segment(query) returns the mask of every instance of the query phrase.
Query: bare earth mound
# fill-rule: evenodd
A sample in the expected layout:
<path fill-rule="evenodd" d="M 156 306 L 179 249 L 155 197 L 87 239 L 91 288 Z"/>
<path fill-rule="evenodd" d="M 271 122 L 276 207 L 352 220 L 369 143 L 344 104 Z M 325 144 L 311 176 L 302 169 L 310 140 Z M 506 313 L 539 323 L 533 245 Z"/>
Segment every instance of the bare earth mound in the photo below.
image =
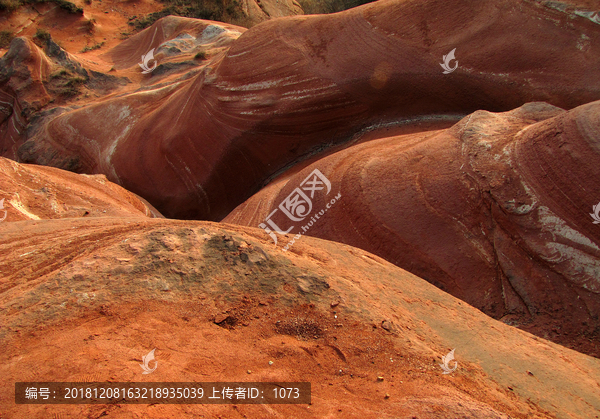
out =
<path fill-rule="evenodd" d="M 0 418 L 239 418 L 566 418 L 600 418 L 600 38 L 600 7 L 595 0 L 552 1 L 540 0 L 382 0 L 337 14 L 283 17 L 248 28 L 222 22 L 167 16 L 134 35 L 129 31 L 164 6 L 200 12 L 205 0 L 179 1 L 51 0 L 0 11 L 0 55 L 0 375 Z M 124 404 L 122 398 L 105 405 L 16 404 L 14 383 L 26 381 L 78 382 L 311 382 L 311 404 Z M 241 10 L 250 23 L 303 11 L 295 0 L 220 0 L 213 5 L 231 17 Z M 139 365 L 151 350 L 156 358 L 155 370 L 147 375 Z M 0 9 L 12 8 L 19 0 L 0 0 Z M 314 0 L 328 7 L 347 0 Z"/>
<path fill-rule="evenodd" d="M 10 221 L 87 217 L 138 217 L 142 216 L 163 218 L 161 214 L 143 199 L 117 185 L 108 181 L 104 175 L 79 175 L 54 168 L 17 163 L 0 157 L 0 189 L 4 212 L 0 212 L 0 218 L 6 215 L 5 220 Z"/>
<path fill-rule="evenodd" d="M 287 238 L 280 237 L 280 246 L 285 246 L 299 233 L 345 243 L 367 250 L 423 278 L 490 315 L 541 336 L 600 357 L 600 229 L 588 214 L 600 197 L 600 101 L 567 112 L 543 103 L 532 103 L 507 113 L 475 112 L 449 129 L 385 138 L 356 145 L 281 176 L 230 214 L 224 221 L 258 227 L 316 168 L 332 183 L 332 193 L 317 193 L 312 200 L 313 213 L 325 209 L 331 198 L 341 192 L 341 199 L 305 232 L 301 227 L 311 220 L 310 215 L 301 222 L 294 222 L 280 210 L 270 218 L 283 232 L 293 226 Z"/>
<path fill-rule="evenodd" d="M 1 223 L 1 311 L 0 396 L 3 417 L 15 418 L 80 417 L 165 417 L 218 416 L 314 418 L 332 417 L 361 418 L 463 417 L 470 418 L 595 417 L 600 407 L 600 361 L 530 335 L 496 321 L 415 276 L 359 249 L 307 237 L 294 247 L 294 253 L 273 249 L 260 230 L 201 222 L 138 219 L 96 218 Z M 312 405 L 69 405 L 14 405 L 14 381 L 309 381 L 312 385 Z M 443 375 L 438 363 L 454 347 L 459 368 L 450 375 Z M 141 356 L 156 347 L 157 371 L 142 376 Z"/>

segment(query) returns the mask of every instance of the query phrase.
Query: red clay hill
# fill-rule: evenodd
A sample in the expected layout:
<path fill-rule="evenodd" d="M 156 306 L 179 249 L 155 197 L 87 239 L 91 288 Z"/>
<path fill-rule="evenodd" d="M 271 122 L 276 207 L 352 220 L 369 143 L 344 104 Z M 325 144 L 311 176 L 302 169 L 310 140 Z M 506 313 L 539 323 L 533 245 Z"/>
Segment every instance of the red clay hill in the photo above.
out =
<path fill-rule="evenodd" d="M 212 417 L 361 418 L 399 417 L 404 418 L 595 418 L 600 410 L 600 360 L 541 339 L 495 320 L 419 278 L 364 250 L 305 236 L 287 253 L 275 247 L 260 229 L 207 222 L 153 219 L 138 211 L 123 212 L 121 187 L 56 169 L 39 170 L 40 179 L 64 202 L 80 202 L 81 185 L 91 182 L 103 183 L 106 213 L 54 219 L 56 215 L 38 210 L 38 219 L 0 222 L 0 347 L 0 415 L 7 418 L 88 417 L 123 418 L 141 416 L 152 418 Z M 311 404 L 245 405 L 170 404 L 130 405 L 116 401 L 103 405 L 15 405 L 15 382 L 24 381 L 115 382 L 310 381 Z M 25 197 L 34 185 L 34 167 L 2 164 L 0 180 L 3 192 Z M 155 347 L 156 371 L 143 376 L 142 357 Z M 455 360 L 447 366 L 457 370 L 443 375 L 442 356 L 454 349 Z M 12 215 L 20 212 L 12 199 L 4 207 Z"/>
<path fill-rule="evenodd" d="M 275 19 L 247 28 L 228 23 L 169 16 L 136 34 L 127 32 L 129 18 L 157 11 L 164 5 L 147 1 L 74 3 L 84 11 L 65 15 L 57 2 L 27 5 L 10 14 L 0 11 L 0 25 L 9 25 L 17 37 L 0 54 L 0 163 L 0 418 L 132 417 L 439 418 L 598 418 L 600 410 L 600 227 L 589 214 L 600 199 L 600 55 L 598 3 L 585 0 L 569 3 L 523 0 L 383 0 L 338 14 Z M 104 405 L 15 405 L 15 381 L 119 382 L 308 381 L 312 386 L 311 405 L 128 405 L 118 401 Z M 146 376 L 138 364 L 154 347 L 158 370 Z M 257 7 L 273 16 L 270 6 L 295 8 L 295 2 L 261 0 Z M 444 75 L 440 61 L 454 50 L 458 69 Z M 440 363 L 453 349 L 456 370 L 444 375 Z M 139 64 L 152 50 L 151 71 L 143 73 Z M 277 224 L 288 236 L 260 228 Z M 161 216 L 202 219 L 210 221 L 165 219 Z"/>
<path fill-rule="evenodd" d="M 552 340 L 600 357 L 600 228 L 589 214 L 600 199 L 600 102 L 593 102 L 567 112 L 544 103 L 531 103 L 506 113 L 474 112 L 449 129 L 394 136 L 364 142 L 282 175 L 231 213 L 223 222 L 269 227 L 268 218 L 282 231 L 289 231 L 287 238 L 275 233 L 279 247 L 284 247 L 299 233 L 345 243 L 371 252 L 423 278 L 490 315 Z M 283 202 L 287 197 L 296 198 L 302 183 L 316 168 L 332 184 L 329 193 L 322 183 L 320 191 L 312 192 L 312 211 L 306 216 Z M 303 218 L 297 222 L 285 214 L 280 204 L 296 219 Z"/>
<path fill-rule="evenodd" d="M 385 0 L 332 15 L 290 17 L 267 21 L 248 30 L 204 21 L 193 24 L 180 17 L 164 19 L 105 54 L 95 64 L 79 62 L 87 69 L 95 65 L 113 68 L 114 88 L 111 94 L 45 113 L 32 123 L 18 152 L 19 160 L 88 173 L 104 173 L 111 180 L 147 199 L 168 217 L 220 220 L 280 171 L 334 144 L 346 143 L 361 131 L 423 118 L 456 119 L 476 110 L 506 111 L 531 101 L 543 101 L 567 109 L 599 99 L 600 47 L 593 40 L 600 35 L 600 27 L 593 18 L 523 0 L 449 2 L 444 0 L 414 1 Z M 140 56 L 154 47 L 159 65 L 152 73 L 141 75 Z M 442 75 L 441 57 L 456 48 L 458 70 Z M 19 42 L 5 56 L 20 55 L 25 41 Z M 4 85 L 14 85 L 11 77 Z M 89 80 L 81 87 L 89 90 Z"/>
<path fill-rule="evenodd" d="M 80 175 L 54 168 L 17 163 L 11 160 L 0 157 L 0 188 L 3 207 L 0 211 L 0 218 L 8 222 L 26 220 L 38 220 L 62 218 L 97 217 L 138 217 L 142 216 L 162 218 L 161 214 L 143 199 L 115 184 L 108 181 L 104 175 Z"/>

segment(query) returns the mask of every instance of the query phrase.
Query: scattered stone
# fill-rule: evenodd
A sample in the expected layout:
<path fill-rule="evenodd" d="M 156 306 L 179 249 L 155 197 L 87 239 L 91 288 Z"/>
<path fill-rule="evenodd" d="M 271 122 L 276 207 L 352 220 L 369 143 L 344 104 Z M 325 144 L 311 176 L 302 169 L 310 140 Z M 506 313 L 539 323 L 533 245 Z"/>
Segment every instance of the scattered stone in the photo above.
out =
<path fill-rule="evenodd" d="M 273 365 L 275 363 L 273 361 L 269 361 L 268 363 L 269 365 Z"/>
<path fill-rule="evenodd" d="M 225 313 L 222 313 L 217 315 L 216 314 L 214 322 L 215 324 L 219 324 L 222 323 L 230 318 L 229 314 Z"/>
<path fill-rule="evenodd" d="M 340 302 L 338 301 L 333 301 L 333 303 L 332 301 L 330 305 L 332 309 L 333 308 L 334 308 L 340 304 Z"/>
<path fill-rule="evenodd" d="M 382 321 L 381 326 L 384 330 L 388 331 L 392 331 L 393 326 L 391 322 L 387 320 L 383 320 L 385 321 Z"/>
<path fill-rule="evenodd" d="M 378 376 L 377 379 L 378 382 L 380 382 L 384 381 L 384 377 L 382 376 Z"/>
<path fill-rule="evenodd" d="M 385 399 L 389 399 L 390 398 L 390 394 L 386 393 L 384 397 Z"/>

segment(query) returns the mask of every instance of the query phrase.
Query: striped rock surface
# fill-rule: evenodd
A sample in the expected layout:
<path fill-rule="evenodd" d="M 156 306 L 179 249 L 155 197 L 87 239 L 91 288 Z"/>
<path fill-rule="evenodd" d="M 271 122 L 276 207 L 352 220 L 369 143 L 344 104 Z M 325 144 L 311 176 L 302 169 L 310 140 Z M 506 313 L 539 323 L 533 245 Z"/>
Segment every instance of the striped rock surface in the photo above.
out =
<path fill-rule="evenodd" d="M 447 2 L 443 0 L 411 1 L 385 0 L 333 15 L 287 17 L 258 24 L 224 46 L 193 72 L 171 80 L 161 73 L 147 75 L 139 90 L 113 96 L 46 118 L 19 151 L 21 160 L 88 173 L 103 173 L 111 180 L 141 195 L 168 217 L 220 220 L 279 172 L 333 144 L 348 142 L 357 132 L 386 124 L 398 124 L 421 117 L 441 116 L 455 119 L 476 110 L 506 111 L 538 99 L 566 109 L 599 99 L 600 51 L 600 25 L 592 19 L 525 0 Z M 154 45 L 152 38 L 160 21 L 139 36 L 149 42 L 114 51 L 132 50 L 125 63 L 140 74 L 135 60 Z M 441 59 L 455 48 L 459 68 L 450 74 L 442 74 Z M 171 31 L 171 40 L 187 31 Z M 169 18 L 172 25 L 179 25 L 177 18 Z"/>
<path fill-rule="evenodd" d="M 595 224 L 593 215 L 600 221 L 600 129 L 600 101 L 567 111 L 542 103 L 531 103 L 506 113 L 475 112 L 448 129 L 396 136 L 364 142 L 282 175 L 231 213 L 223 222 L 266 227 L 280 246 L 291 251 L 304 234 L 344 243 L 367 250 L 423 278 L 490 315 L 581 351 L 600 356 L 600 224 Z M 330 184 L 311 177 L 317 169 Z M 287 238 L 277 232 L 288 232 Z"/>

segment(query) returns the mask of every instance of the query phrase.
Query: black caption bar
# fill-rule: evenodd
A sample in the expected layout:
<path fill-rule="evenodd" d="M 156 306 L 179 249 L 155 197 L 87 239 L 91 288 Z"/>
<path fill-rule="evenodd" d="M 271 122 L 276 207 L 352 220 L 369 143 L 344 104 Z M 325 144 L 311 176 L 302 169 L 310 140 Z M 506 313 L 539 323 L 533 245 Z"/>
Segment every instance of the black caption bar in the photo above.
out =
<path fill-rule="evenodd" d="M 153 404 L 157 403 L 168 404 L 309 404 L 311 400 L 311 384 L 306 382 L 150 382 L 16 382 L 15 386 L 15 404 Z"/>

